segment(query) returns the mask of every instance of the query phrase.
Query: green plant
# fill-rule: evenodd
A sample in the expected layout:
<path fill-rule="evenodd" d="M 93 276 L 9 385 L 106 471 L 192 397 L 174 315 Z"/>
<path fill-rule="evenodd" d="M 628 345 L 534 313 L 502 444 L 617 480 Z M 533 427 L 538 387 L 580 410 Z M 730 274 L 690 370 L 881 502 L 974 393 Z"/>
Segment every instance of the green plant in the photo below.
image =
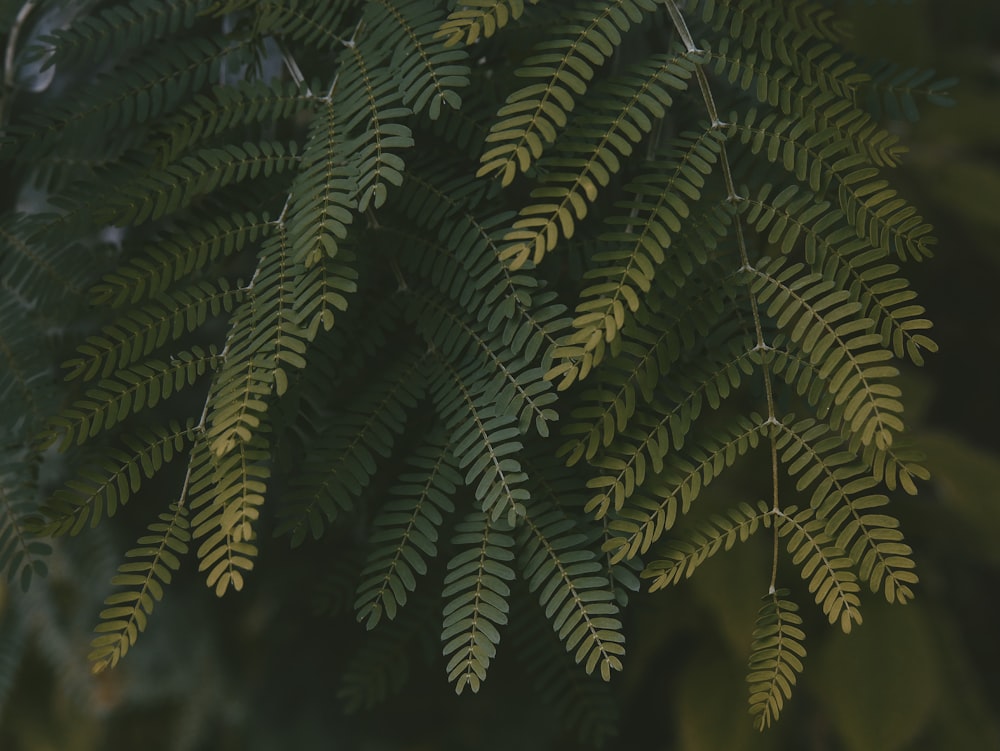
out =
<path fill-rule="evenodd" d="M 918 578 L 885 489 L 913 492 L 925 472 L 904 442 L 898 362 L 922 365 L 930 326 L 897 264 L 929 257 L 931 228 L 882 175 L 900 162 L 904 147 L 863 108 L 871 98 L 910 112 L 916 97 L 943 103 L 946 84 L 911 75 L 888 79 L 840 46 L 845 32 L 832 9 L 812 0 L 633 0 L 564 4 L 479 0 L 454 7 L 416 0 L 370 2 L 135 0 L 75 16 L 72 4 L 50 3 L 33 43 L 16 44 L 28 15 L 7 7 L 11 44 L 43 93 L 5 92 L 2 158 L 19 185 L 0 227 L 5 298 L 0 313 L 4 441 L 0 565 L 25 581 L 44 570 L 45 538 L 74 535 L 117 514 L 137 496 L 157 504 L 113 581 L 90 653 L 95 671 L 114 666 L 132 648 L 179 569 L 193 566 L 219 597 L 245 586 L 264 540 L 275 534 L 296 546 L 321 544 L 324 560 L 355 560 L 355 617 L 369 629 L 386 629 L 413 600 L 442 600 L 436 621 L 449 682 L 477 692 L 526 598 L 536 600 L 565 650 L 587 671 L 607 680 L 624 666 L 623 611 L 643 578 L 655 590 L 686 579 L 710 556 L 758 534 L 773 539 L 772 564 L 759 583 L 765 598 L 750 654 L 750 708 L 759 728 L 776 718 L 802 667 L 804 633 L 793 597 L 809 597 L 845 633 L 861 622 L 862 589 L 906 603 Z M 762 493 L 701 503 L 709 484 L 738 464 L 761 476 Z M 51 445 L 69 454 L 65 482 L 39 505 L 39 462 L 52 462 Z M 50 365 L 62 358 L 67 383 L 54 384 Z"/>

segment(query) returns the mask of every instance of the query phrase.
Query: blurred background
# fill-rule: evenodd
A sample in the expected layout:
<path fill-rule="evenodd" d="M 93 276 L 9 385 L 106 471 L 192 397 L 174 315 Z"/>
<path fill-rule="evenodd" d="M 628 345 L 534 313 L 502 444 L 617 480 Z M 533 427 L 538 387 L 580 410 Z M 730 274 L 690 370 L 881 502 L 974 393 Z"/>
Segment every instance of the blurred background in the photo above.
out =
<path fill-rule="evenodd" d="M 899 496 L 894 505 L 918 562 L 921 583 L 914 603 L 894 608 L 868 597 L 864 625 L 846 637 L 807 617 L 808 653 L 803 679 L 776 727 L 761 735 L 752 729 L 746 710 L 745 663 L 760 590 L 757 572 L 767 569 L 767 543 L 742 547 L 705 565 L 700 576 L 671 591 L 640 595 L 628 614 L 630 643 L 625 672 L 610 687 L 584 682 L 570 687 L 553 677 L 540 692 L 563 710 L 562 723 L 553 723 L 518 661 L 502 652 L 480 696 L 454 697 L 434 661 L 438 645 L 421 641 L 423 612 L 412 613 L 412 626 L 370 647 L 359 647 L 359 626 L 323 616 L 351 593 L 338 590 L 335 575 L 306 617 L 274 597 L 284 576 L 296 576 L 265 559 L 246 592 L 221 602 L 181 580 L 157 611 L 156 622 L 119 670 L 93 678 L 85 661 L 94 615 L 106 592 L 81 590 L 80 581 L 109 582 L 119 561 L 119 544 L 104 527 L 56 548 L 47 584 L 23 596 L 0 590 L 0 751 L 54 751 L 250 749 L 574 749 L 604 737 L 606 748 L 693 751 L 800 749 L 808 751 L 1000 750 L 1000 377 L 1000 1 L 968 0 L 867 3 L 842 3 L 855 28 L 855 51 L 961 80 L 952 90 L 957 107 L 924 109 L 915 123 L 903 113 L 886 113 L 888 126 L 909 144 L 909 157 L 893 177 L 896 185 L 938 229 L 936 257 L 906 270 L 934 324 L 940 351 L 919 371 L 906 372 L 908 429 L 933 475 L 917 497 Z M 351 684 L 351 670 L 374 673 L 389 701 L 365 708 L 374 691 Z M 324 643 L 328 653 L 304 657 L 297 644 Z M 381 661 L 365 662 L 365 649 L 381 651 Z M 16 606 L 27 618 L 4 617 Z M 409 677 L 406 691 L 393 693 Z"/>

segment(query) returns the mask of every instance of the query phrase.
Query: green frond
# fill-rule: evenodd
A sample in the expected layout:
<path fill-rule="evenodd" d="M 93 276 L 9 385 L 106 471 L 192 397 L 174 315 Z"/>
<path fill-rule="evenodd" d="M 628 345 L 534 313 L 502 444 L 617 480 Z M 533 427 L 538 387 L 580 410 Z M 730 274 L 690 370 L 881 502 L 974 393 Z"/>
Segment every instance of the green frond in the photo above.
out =
<path fill-rule="evenodd" d="M 404 162 L 398 153 L 413 146 L 412 131 L 399 120 L 411 114 L 411 109 L 402 106 L 403 95 L 396 80 L 385 67 L 371 67 L 385 52 L 385 48 L 371 50 L 374 59 L 367 62 L 364 53 L 368 51 L 368 36 L 363 36 L 359 44 L 347 48 L 341 57 L 342 62 L 333 100 L 333 106 L 345 128 L 352 129 L 359 122 L 365 124 L 363 134 L 351 144 L 351 157 L 355 161 L 358 178 L 357 193 L 357 212 L 363 212 L 370 206 L 376 209 L 381 207 L 387 199 L 389 186 L 400 186 L 403 181 Z"/>
<path fill-rule="evenodd" d="M 293 262 L 310 266 L 324 256 L 334 259 L 358 208 L 354 196 L 358 193 L 357 175 L 342 152 L 346 133 L 341 133 L 339 117 L 331 102 L 325 102 L 312 121 L 297 173 L 290 189 L 287 224 Z"/>
<path fill-rule="evenodd" d="M 532 204 L 523 209 L 504 238 L 506 244 L 499 257 L 516 270 L 529 259 L 537 266 L 562 238 L 572 238 L 577 223 L 586 219 L 589 205 L 597 200 L 600 190 L 608 185 L 637 145 L 666 114 L 674 100 L 669 90 L 685 91 L 696 66 L 703 61 L 697 55 L 679 50 L 674 55 L 653 57 L 640 66 L 634 66 L 629 75 L 614 78 L 604 85 L 596 86 L 585 110 L 573 120 L 551 155 L 536 159 L 541 176 L 538 187 L 531 191 Z M 689 164 L 683 185 L 663 189 L 659 195 L 675 197 L 677 190 L 686 193 L 696 201 L 700 194 L 685 187 L 703 185 L 702 176 Z M 672 198 L 681 202 L 678 211 L 687 216 L 682 199 Z"/>
<path fill-rule="evenodd" d="M 744 542 L 761 527 L 770 527 L 771 509 L 762 501 L 758 501 L 755 507 L 743 502 L 723 514 L 715 514 L 706 521 L 693 527 L 684 537 L 671 540 L 657 549 L 654 560 L 648 563 L 642 574 L 643 578 L 650 579 L 649 590 L 654 591 L 676 584 L 691 576 L 702 563 L 722 550 L 729 551 L 737 541 Z"/>
<path fill-rule="evenodd" d="M 246 11 L 253 12 L 253 32 L 260 37 L 272 35 L 292 43 L 297 47 L 301 45 L 320 51 L 327 51 L 332 47 L 339 47 L 349 41 L 347 29 L 353 27 L 355 22 L 351 17 L 358 3 L 346 2 L 328 3 L 303 0 L 217 0 L 215 11 L 217 15 Z"/>
<path fill-rule="evenodd" d="M 281 396 L 288 387 L 287 369 L 296 370 L 306 366 L 307 336 L 299 324 L 300 315 L 296 310 L 295 288 L 304 269 L 291 260 L 289 241 L 283 226 L 279 225 L 278 231 L 271 234 L 262 245 L 253 279 L 243 288 L 246 298 L 233 315 L 223 348 L 219 355 L 221 363 L 212 384 L 206 408 L 209 446 L 216 456 L 225 456 L 237 443 L 249 441 L 269 408 L 271 393 Z"/>
<path fill-rule="evenodd" d="M 603 247 L 593 258 L 593 266 L 585 274 L 585 280 L 596 280 L 583 288 L 573 323 L 574 331 L 561 339 L 555 355 L 558 362 L 547 374 L 547 378 L 558 381 L 561 390 L 586 377 L 603 362 L 607 351 L 617 352 L 623 329 L 631 324 L 630 315 L 638 317 L 639 324 L 662 333 L 658 323 L 647 324 L 642 318 L 651 314 L 641 301 L 648 301 L 656 278 L 669 284 L 675 279 L 688 286 L 693 265 L 706 263 L 707 257 L 700 238 L 683 237 L 690 242 L 674 243 L 673 237 L 687 228 L 690 203 L 699 200 L 706 176 L 711 173 L 721 147 L 721 141 L 714 131 L 705 131 L 684 140 L 678 140 L 664 160 L 655 163 L 655 168 L 625 188 L 635 199 L 619 204 L 630 213 L 607 220 L 622 229 L 601 235 Z M 682 297 L 682 301 L 673 303 L 677 320 L 684 321 L 683 295 L 673 290 L 670 298 Z M 719 217 L 709 226 L 720 228 Z"/>
<path fill-rule="evenodd" d="M 881 348 L 882 337 L 870 332 L 871 320 L 855 318 L 862 304 L 850 300 L 850 293 L 819 274 L 806 272 L 801 264 L 786 264 L 781 257 L 747 270 L 751 278 L 751 289 L 764 313 L 818 367 L 817 374 L 833 398 L 831 425 L 849 427 L 854 445 L 874 444 L 882 450 L 891 446 L 894 434 L 902 430 L 900 388 L 888 381 L 899 373 L 891 363 L 892 353 Z"/>
<path fill-rule="evenodd" d="M 187 89 L 200 89 L 211 77 L 217 77 L 219 68 L 225 60 L 239 49 L 240 44 L 225 36 L 205 37 L 192 36 L 159 43 L 148 48 L 143 56 L 119 67 L 81 90 L 60 98 L 48 110 L 36 115 L 30 124 L 19 124 L 11 131 L 21 138 L 16 156 L 19 161 L 28 162 L 37 154 L 53 150 L 66 143 L 98 145 L 105 143 L 108 134 L 136 125 L 144 124 L 176 108 Z M 66 133 L 73 133 L 72 139 L 64 139 Z"/>
<path fill-rule="evenodd" d="M 868 80 L 867 75 L 844 70 L 842 53 L 833 48 L 821 45 L 822 55 L 811 52 L 808 57 L 790 55 L 791 67 L 768 60 L 765 51 L 757 47 L 733 49 L 728 39 L 721 39 L 718 47 L 710 52 L 716 74 L 725 77 L 732 84 L 752 94 L 762 104 L 768 104 L 779 109 L 785 115 L 807 124 L 811 132 L 835 131 L 839 137 L 849 142 L 853 151 L 866 156 L 877 167 L 897 167 L 905 150 L 898 137 L 881 127 L 869 114 L 855 106 L 858 88 Z"/>
<path fill-rule="evenodd" d="M 798 606 L 788 599 L 789 591 L 781 588 L 765 596 L 756 621 L 748 664 L 748 673 L 750 713 L 757 728 L 762 731 L 770 727 L 772 722 L 777 720 L 785 701 L 791 698 L 792 688 L 802 670 L 806 651 L 803 645 L 805 634 L 802 629 L 802 618 L 797 614 Z"/>
<path fill-rule="evenodd" d="M 811 492 L 810 506 L 818 519 L 827 521 L 824 531 L 840 550 L 846 551 L 861 580 L 867 582 L 874 593 L 882 590 L 888 601 L 904 603 L 913 597 L 911 586 L 918 582 L 911 549 L 905 542 L 896 519 L 883 513 L 871 512 L 889 504 L 886 495 L 876 492 L 879 481 L 844 445 L 839 437 L 831 434 L 827 425 L 808 419 L 792 422 L 783 423 L 776 441 L 781 461 L 790 476 L 796 478 L 796 491 Z"/>
<path fill-rule="evenodd" d="M 107 379 L 116 371 L 133 364 L 169 342 L 174 341 L 204 325 L 209 316 L 216 317 L 231 311 L 243 298 L 243 290 L 231 288 L 226 280 L 222 279 L 216 284 L 201 281 L 159 296 L 142 306 L 128 309 L 113 323 L 104 327 L 99 335 L 88 337 L 85 342 L 77 347 L 78 356 L 63 363 L 62 367 L 68 370 L 66 380 L 78 379 L 91 380 L 98 376 Z"/>
<path fill-rule="evenodd" d="M 564 16 L 567 23 L 555 30 L 552 39 L 536 50 L 537 54 L 530 56 L 517 71 L 516 76 L 536 81 L 518 89 L 509 95 L 486 139 L 489 146 L 482 156 L 477 176 L 498 175 L 503 186 L 508 186 L 519 172 L 526 172 L 541 155 L 546 147 L 557 140 L 557 132 L 565 126 L 570 112 L 585 93 L 598 68 L 612 56 L 628 31 L 657 7 L 653 0 L 616 0 L 610 3 L 578 3 Z"/>
<path fill-rule="evenodd" d="M 829 181 L 836 183 L 839 204 L 849 225 L 855 228 L 858 237 L 866 239 L 875 247 L 903 258 L 918 260 L 929 257 L 932 228 L 917 214 L 915 209 L 882 179 L 878 179 L 878 168 L 872 165 L 866 155 L 855 153 L 849 141 L 830 128 L 815 134 L 809 130 L 807 122 L 784 118 L 776 114 L 760 116 L 756 110 L 751 110 L 742 117 L 734 113 L 728 126 L 732 138 L 736 137 L 755 155 L 762 155 L 769 161 L 781 165 L 816 192 L 823 191 Z"/>
<path fill-rule="evenodd" d="M 586 507 L 601 516 L 611 513 L 609 527 L 614 536 L 606 542 L 604 547 L 614 562 L 646 553 L 652 544 L 675 524 L 679 514 L 686 514 L 704 486 L 713 481 L 716 476 L 757 445 L 768 428 L 767 421 L 758 414 L 747 417 L 740 416 L 724 433 L 699 440 L 686 450 L 668 455 L 663 470 L 643 483 L 644 478 L 616 457 L 599 458 L 595 465 L 609 473 L 589 480 L 587 485 L 597 491 Z"/>
<path fill-rule="evenodd" d="M 50 416 L 54 397 L 48 393 L 55 378 L 46 341 L 38 322 L 28 315 L 30 306 L 4 287 L 0 297 L 0 359 L 3 363 L 0 373 L 0 423 L 11 436 L 34 436 Z"/>
<path fill-rule="evenodd" d="M 513 527 L 518 516 L 523 516 L 525 503 L 531 497 L 525 485 L 528 478 L 516 456 L 522 449 L 521 434 L 514 416 L 499 409 L 491 394 L 481 396 L 487 384 L 481 383 L 478 362 L 459 370 L 442 357 L 434 357 L 438 372 L 432 382 L 437 384 L 432 394 L 436 409 L 450 437 L 451 450 L 460 468 L 465 471 L 465 484 L 473 488 L 476 500 L 493 521 L 506 517 L 508 526 Z"/>
<path fill-rule="evenodd" d="M 315 340 L 321 328 L 328 333 L 333 328 L 337 315 L 348 309 L 348 297 L 357 292 L 357 272 L 354 266 L 354 253 L 342 248 L 336 259 L 323 257 L 299 275 L 295 282 L 294 317 L 303 337 L 310 343 Z"/>
<path fill-rule="evenodd" d="M 836 544 L 837 540 L 826 532 L 827 524 L 825 520 L 817 517 L 813 509 L 799 510 L 793 506 L 775 513 L 774 523 L 779 537 L 786 538 L 785 546 L 800 574 L 831 624 L 838 624 L 844 633 L 850 633 L 853 625 L 861 623 L 859 592 L 860 588 L 850 557 Z"/>
<path fill-rule="evenodd" d="M 0 575 L 6 583 L 17 581 L 23 591 L 27 591 L 34 577 L 44 577 L 48 569 L 45 558 L 51 553 L 51 546 L 39 537 L 36 529 L 37 501 L 37 489 L 32 475 L 35 467 L 25 467 L 25 456 L 5 451 L 0 456 Z"/>
<path fill-rule="evenodd" d="M 248 142 L 240 146 L 234 144 L 200 149 L 167 166 L 145 170 L 131 180 L 123 192 L 102 203 L 101 211 L 108 221 L 118 225 L 139 224 L 176 213 L 217 190 L 243 181 L 270 177 L 295 167 L 299 161 L 296 143 L 266 142 L 257 144 Z"/>
<path fill-rule="evenodd" d="M 829 208 L 829 204 L 797 186 L 789 186 L 772 198 L 773 185 L 765 184 L 757 195 L 742 202 L 747 221 L 773 246 L 779 247 L 783 253 L 793 253 L 801 244 L 807 262 L 813 270 L 850 292 L 850 298 L 862 306 L 855 315 L 860 319 L 870 318 L 873 329 L 881 332 L 883 347 L 891 347 L 895 357 L 906 357 L 919 366 L 923 362 L 923 352 L 937 352 L 937 344 L 924 333 L 931 327 L 922 306 L 915 304 L 916 294 L 898 274 L 899 266 L 885 262 L 884 253 L 858 238 L 852 228 L 843 223 L 839 210 Z"/>
<path fill-rule="evenodd" d="M 504 520 L 490 521 L 485 513 L 477 511 L 469 514 L 457 525 L 452 543 L 461 549 L 449 560 L 442 595 L 445 600 L 441 637 L 449 681 L 460 695 L 467 687 L 476 693 L 485 677 L 500 640 L 500 629 L 508 620 L 510 588 L 508 584 L 516 576 L 509 564 L 515 558 L 512 549 L 515 542 Z"/>
<path fill-rule="evenodd" d="M 304 87 L 293 82 L 279 82 L 242 81 L 213 88 L 209 94 L 199 94 L 154 129 L 151 139 L 157 151 L 157 161 L 161 166 L 173 162 L 197 145 L 234 129 L 258 123 L 268 123 L 293 117 L 311 106 L 313 99 Z"/>
<path fill-rule="evenodd" d="M 108 668 L 113 668 L 136 642 L 140 633 L 144 631 L 156 602 L 162 599 L 165 586 L 170 584 L 173 574 L 180 568 L 180 559 L 188 552 L 189 534 L 186 508 L 179 504 L 172 504 L 169 511 L 159 515 L 158 521 L 150 523 L 148 533 L 137 540 L 137 546 L 126 553 L 126 557 L 131 560 L 120 565 L 117 574 L 112 580 L 112 585 L 128 588 L 110 595 L 104 602 L 105 608 L 100 614 L 101 623 L 94 629 L 98 634 L 91 643 L 91 651 L 88 656 L 94 672 L 100 672 Z"/>
<path fill-rule="evenodd" d="M 620 343 L 620 354 L 606 361 L 601 371 L 602 383 L 581 391 L 578 405 L 561 433 L 569 439 L 557 451 L 571 466 L 583 458 L 591 461 L 601 449 L 611 447 L 617 436 L 628 434 L 625 444 L 614 450 L 642 451 L 654 468 L 658 467 L 670 444 L 670 434 L 678 447 L 706 397 L 712 408 L 717 408 L 753 369 L 753 351 L 742 335 L 721 341 L 712 361 L 676 362 L 697 339 L 719 330 L 724 316 L 731 313 L 731 307 L 712 289 L 702 296 L 694 290 L 684 290 L 695 293 L 688 300 L 678 299 L 678 310 L 664 316 L 642 311 Z"/>
<path fill-rule="evenodd" d="M 714 31 L 728 30 L 731 38 L 738 39 L 747 47 L 752 47 L 753 40 L 759 40 L 758 48 L 767 51 L 768 57 L 774 57 L 776 49 L 779 57 L 790 52 L 808 40 L 840 41 L 844 35 L 843 25 L 837 21 L 835 13 L 814 0 L 757 0 L 752 3 L 745 3 L 738 0 L 713 0 L 707 3 L 700 0 L 683 0 L 682 4 L 693 18 L 698 18 Z M 787 39 L 793 44 L 783 49 L 780 42 Z"/>
<path fill-rule="evenodd" d="M 209 461 L 210 493 L 200 493 L 191 501 L 191 526 L 193 543 L 200 543 L 196 551 L 199 572 L 205 573 L 207 586 L 213 589 L 218 597 L 223 597 L 230 587 L 239 592 L 244 587 L 244 575 L 252 569 L 257 552 L 255 525 L 258 521 L 267 490 L 267 482 L 271 474 L 269 446 L 264 436 L 257 432 L 250 440 L 240 443 L 223 457 L 212 456 Z"/>
<path fill-rule="evenodd" d="M 183 451 L 193 437 L 193 421 L 182 424 L 172 420 L 165 425 L 154 425 L 122 438 L 127 450 L 107 449 L 104 457 L 97 462 L 81 469 L 75 478 L 54 493 L 42 510 L 45 520 L 42 530 L 49 535 L 79 534 L 88 524 L 94 528 L 104 516 L 114 516 L 142 486 L 144 480 L 152 479 L 161 469 Z"/>
<path fill-rule="evenodd" d="M 954 78 L 937 79 L 934 69 L 905 68 L 889 61 L 881 61 L 871 72 L 871 80 L 866 92 L 865 103 L 875 118 L 915 122 L 920 119 L 919 101 L 924 100 L 933 105 L 944 107 L 952 106 L 954 102 L 948 91 L 959 82 Z"/>
<path fill-rule="evenodd" d="M 164 3 L 153 0 L 130 0 L 125 3 L 106 8 L 95 14 L 82 14 L 68 27 L 54 30 L 51 34 L 40 39 L 38 53 L 48 66 L 69 69 L 120 57 L 127 52 L 144 48 L 156 40 L 194 26 L 207 4 L 204 0 L 174 0 Z"/>
<path fill-rule="evenodd" d="M 434 558 L 437 554 L 438 531 L 446 516 L 454 511 L 453 497 L 462 480 L 452 462 L 449 447 L 441 441 L 433 441 L 407 458 L 407 465 L 412 471 L 400 476 L 399 483 L 388 490 L 393 497 L 382 506 L 374 522 L 366 565 L 362 571 L 354 605 L 358 619 L 369 631 L 379 623 L 383 614 L 391 621 L 416 587 L 418 577 L 427 573 L 425 557 Z"/>
<path fill-rule="evenodd" d="M 602 680 L 610 681 L 612 671 L 620 671 L 625 650 L 619 609 L 598 555 L 585 546 L 586 536 L 576 531 L 574 522 L 557 508 L 536 501 L 524 518 L 518 540 L 519 568 L 531 592 L 538 592 L 539 603 L 567 651 L 573 653 L 578 664 L 583 664 L 587 674 L 599 669 Z"/>
<path fill-rule="evenodd" d="M 29 216 L 17 214 L 8 214 L 0 218 L 0 248 L 2 252 L 0 274 L 6 293 L 4 298 L 20 298 L 16 303 L 14 299 L 5 300 L 9 305 L 43 302 L 54 296 L 77 298 L 83 295 L 89 275 L 86 265 L 93 260 L 93 253 L 89 252 L 74 239 L 55 244 L 41 241 L 39 235 L 44 233 L 53 216 Z"/>
<path fill-rule="evenodd" d="M 472 45 L 482 38 L 489 38 L 504 28 L 512 21 L 516 21 L 524 13 L 524 0 L 469 0 L 453 10 L 441 24 L 434 37 L 444 37 L 446 47 L 461 43 Z M 537 4 L 538 0 L 528 0 L 532 4 Z"/>
<path fill-rule="evenodd" d="M 405 105 L 415 113 L 421 113 L 426 106 L 428 116 L 433 120 L 438 118 L 444 106 L 457 110 L 463 101 L 457 91 L 469 84 L 468 52 L 461 49 L 449 49 L 445 42 L 435 39 L 444 18 L 440 10 L 434 5 L 418 0 L 376 0 L 370 4 L 371 43 L 374 47 L 393 51 L 389 64 Z"/>
<path fill-rule="evenodd" d="M 461 194 L 473 205 L 485 200 L 479 188 L 465 176 L 443 187 L 432 180 L 411 174 L 409 179 L 418 181 L 421 191 L 404 196 L 402 207 L 418 226 L 436 233 L 436 241 L 430 241 L 425 234 L 407 236 L 408 242 L 426 251 L 418 254 L 411 251 L 400 257 L 401 266 L 413 269 L 462 306 L 492 333 L 503 327 L 500 339 L 503 345 L 532 360 L 540 353 L 542 368 L 547 366 L 556 345 L 558 333 L 569 323 L 563 315 L 565 307 L 555 302 L 556 294 L 544 290 L 544 282 L 532 273 L 530 266 L 515 272 L 499 260 L 503 228 L 512 216 L 508 211 L 480 216 L 454 197 Z M 440 225 L 447 216 L 447 224 Z"/>
<path fill-rule="evenodd" d="M 322 536 L 328 523 L 332 523 L 342 511 L 347 511 L 368 485 L 377 468 L 376 456 L 389 457 L 396 437 L 404 428 L 410 411 L 423 394 L 425 358 L 411 351 L 408 358 L 385 373 L 382 379 L 372 384 L 354 399 L 345 411 L 331 415 L 311 444 L 278 512 L 279 519 L 276 534 L 290 536 L 292 546 L 299 546 L 309 534 L 317 540 Z"/>
<path fill-rule="evenodd" d="M 540 435 L 548 436 L 550 423 L 558 420 L 558 414 L 551 406 L 557 399 L 551 384 L 544 379 L 541 369 L 534 366 L 534 361 L 510 347 L 505 347 L 500 336 L 492 335 L 481 325 L 476 325 L 454 312 L 452 306 L 435 296 L 416 293 L 413 301 L 419 310 L 412 314 L 420 323 L 419 330 L 431 344 L 452 362 L 461 363 L 461 368 L 468 368 L 470 364 L 477 364 L 481 378 L 472 388 L 479 402 L 491 404 L 492 410 L 497 416 L 512 416 L 518 420 L 518 429 L 524 435 L 533 425 Z"/>
<path fill-rule="evenodd" d="M 119 307 L 155 298 L 186 277 L 196 274 L 218 260 L 238 253 L 268 231 L 272 224 L 269 219 L 248 212 L 208 217 L 196 215 L 174 226 L 170 232 L 140 248 L 135 254 L 104 276 L 100 282 L 92 287 L 90 297 L 92 304 Z"/>
<path fill-rule="evenodd" d="M 193 346 L 189 351 L 173 354 L 169 361 L 151 359 L 126 367 L 117 369 L 112 377 L 102 379 L 93 387 L 87 389 L 84 397 L 51 418 L 44 439 L 48 445 L 59 439 L 63 450 L 74 443 L 79 445 L 118 424 L 134 414 L 154 407 L 160 402 L 191 386 L 207 373 L 218 367 L 222 358 L 212 347 L 208 351 Z"/>
<path fill-rule="evenodd" d="M 525 458 L 525 465 L 532 482 L 530 488 L 533 504 L 558 509 L 576 521 L 576 532 L 584 536 L 584 546 L 599 551 L 610 536 L 607 517 L 601 520 L 600 527 L 579 516 L 587 499 L 587 490 L 580 472 L 566 465 L 550 454 L 539 453 Z M 602 572 L 612 592 L 614 601 L 622 611 L 628 605 L 630 593 L 639 591 L 640 583 L 637 573 L 640 567 L 637 559 L 614 563 L 606 552 L 601 552 L 599 556 Z"/>

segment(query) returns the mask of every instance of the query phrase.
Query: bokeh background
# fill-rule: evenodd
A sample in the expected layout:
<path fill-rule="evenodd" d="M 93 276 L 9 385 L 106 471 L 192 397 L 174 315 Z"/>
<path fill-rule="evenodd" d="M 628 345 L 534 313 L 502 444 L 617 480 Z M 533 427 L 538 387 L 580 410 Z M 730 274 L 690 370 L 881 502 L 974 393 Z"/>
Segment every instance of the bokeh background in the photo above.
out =
<path fill-rule="evenodd" d="M 894 182 L 938 229 L 936 257 L 906 270 L 932 318 L 940 350 L 922 369 L 907 372 L 907 417 L 913 443 L 925 452 L 932 477 L 916 498 L 901 496 L 894 505 L 918 561 L 921 584 L 914 604 L 890 607 L 868 598 L 864 625 L 846 638 L 807 615 L 809 653 L 800 686 L 777 726 L 763 735 L 752 730 L 746 711 L 745 662 L 760 589 L 757 572 L 767 569 L 767 545 L 742 547 L 705 565 L 699 578 L 668 592 L 640 596 L 629 614 L 630 646 L 625 673 L 609 688 L 609 716 L 573 716 L 571 695 L 550 696 L 571 706 L 562 725 L 555 723 L 516 659 L 500 656 L 480 696 L 453 697 L 434 658 L 436 646 L 415 638 L 377 644 L 403 668 L 385 670 L 388 694 L 408 678 L 407 689 L 374 708 L 347 712 L 363 700 L 343 678 L 360 650 L 357 629 L 321 615 L 345 595 L 334 586 L 316 596 L 315 614 L 289 610 L 272 585 L 295 575 L 262 559 L 256 585 L 222 603 L 182 580 L 157 611 L 156 623 L 119 670 L 93 678 L 85 660 L 93 619 L 105 592 L 81 584 L 111 580 L 122 543 L 103 528 L 56 548 L 48 583 L 23 596 L 0 588 L 0 751 L 77 751 L 243 749 L 569 749 L 586 747 L 576 731 L 595 737 L 606 726 L 620 728 L 604 747 L 658 751 L 749 751 L 774 748 L 813 751 L 988 751 L 1000 748 L 1000 251 L 1000 1 L 966 0 L 867 3 L 841 3 L 855 25 L 855 51 L 961 80 L 952 90 L 957 106 L 923 109 L 916 123 L 899 113 L 887 113 L 888 126 L 903 137 L 911 151 Z M 740 478 L 727 476 L 713 492 L 739 491 Z M 322 654 L 296 648 L 304 643 L 326 645 Z M 14 625 L 13 608 L 29 615 Z"/>

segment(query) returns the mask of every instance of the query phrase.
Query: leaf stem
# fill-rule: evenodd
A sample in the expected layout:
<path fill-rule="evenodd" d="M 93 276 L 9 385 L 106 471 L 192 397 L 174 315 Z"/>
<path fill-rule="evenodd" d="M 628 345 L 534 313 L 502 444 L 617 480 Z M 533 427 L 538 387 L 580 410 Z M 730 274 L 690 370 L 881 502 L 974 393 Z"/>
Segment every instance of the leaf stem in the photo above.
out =
<path fill-rule="evenodd" d="M 762 367 L 767 406 L 768 423 L 773 423 L 769 430 L 771 463 L 772 499 L 772 513 L 780 513 L 780 503 L 778 481 L 778 459 L 774 424 L 778 423 L 776 413 L 770 365 L 764 355 Z M 726 126 L 719 116 L 718 109 L 703 65 L 698 65 L 694 70 L 713 130 L 719 130 Z M 689 53 L 700 51 L 675 0 L 663 0 L 682 43 Z M 746 199 L 737 192 L 725 140 L 721 143 L 720 160 L 728 202 L 735 205 Z M 773 348 L 765 341 L 758 303 L 754 293 L 748 292 L 757 343 L 755 349 L 766 353 Z M 749 259 L 748 248 L 741 219 L 736 216 L 734 224 L 742 270 L 754 269 Z M 774 592 L 777 574 L 779 544 L 776 524 L 774 530 L 774 545 L 771 572 L 770 591 Z"/>

